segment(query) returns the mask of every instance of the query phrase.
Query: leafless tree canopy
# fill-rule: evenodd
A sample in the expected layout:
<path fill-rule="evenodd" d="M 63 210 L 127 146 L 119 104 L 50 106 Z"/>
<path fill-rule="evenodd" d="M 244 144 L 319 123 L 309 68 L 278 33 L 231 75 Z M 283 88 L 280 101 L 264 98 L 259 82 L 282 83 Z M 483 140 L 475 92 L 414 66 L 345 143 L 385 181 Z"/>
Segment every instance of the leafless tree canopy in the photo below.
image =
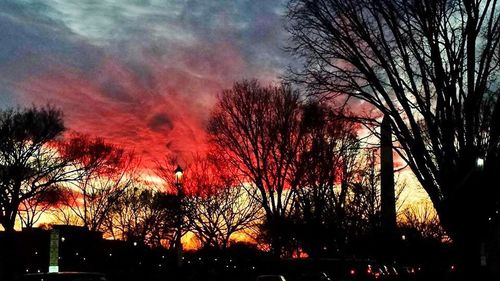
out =
<path fill-rule="evenodd" d="M 40 219 L 42 215 L 50 213 L 54 209 L 63 201 L 64 191 L 60 186 L 55 185 L 48 188 L 43 192 L 39 193 L 32 197 L 26 199 L 21 202 L 19 209 L 19 217 L 22 227 L 27 228 L 32 228 Z"/>
<path fill-rule="evenodd" d="M 97 231 L 104 230 L 104 224 L 107 217 L 120 197 L 128 187 L 130 187 L 134 179 L 133 164 L 133 157 L 120 148 L 105 142 L 101 139 L 97 138 L 93 139 L 83 136 L 78 136 L 69 140 L 70 148 L 64 152 L 72 155 L 77 161 L 72 164 L 78 168 L 78 180 L 69 182 L 65 187 L 65 194 L 60 214 L 55 214 L 64 218 L 68 216 L 68 211 L 70 211 L 70 216 L 77 220 L 79 224 L 93 231 Z"/>
<path fill-rule="evenodd" d="M 112 208 L 106 219 L 107 232 L 115 239 L 122 239 L 128 241 L 138 241 L 143 243 L 152 247 L 167 246 L 171 246 L 175 230 L 175 217 L 170 211 L 167 205 L 169 200 L 168 195 L 150 188 L 138 185 L 124 191 Z"/>
<path fill-rule="evenodd" d="M 331 97 L 345 94 L 369 103 L 391 119 L 394 133 L 401 148 L 399 152 L 409 165 L 431 198 L 447 231 L 457 241 L 477 240 L 479 231 L 472 233 L 469 229 L 486 229 L 488 216 L 493 212 L 494 202 L 498 197 L 498 189 L 480 180 L 484 178 L 493 178 L 493 171 L 499 169 L 500 103 L 497 79 L 499 74 L 500 9 L 498 1 L 452 0 L 394 1 L 358 0 L 292 0 L 289 5 L 288 28 L 292 34 L 293 45 L 290 50 L 304 62 L 304 68 L 296 72 L 292 79 L 305 83 L 313 93 Z M 484 171 L 479 171 L 475 168 L 478 157 L 485 159 Z M 463 208 L 471 202 L 482 202 L 478 208 Z"/>
<path fill-rule="evenodd" d="M 325 245 L 332 246 L 337 241 L 344 240 L 345 232 L 348 223 L 347 216 L 347 211 L 352 191 L 353 183 L 360 145 L 355 124 L 342 118 L 328 105 L 315 102 L 309 102 L 303 106 L 303 116 L 301 122 L 303 129 L 303 139 L 296 158 L 296 163 L 292 166 L 295 177 L 299 182 L 295 185 L 294 212 L 299 225 L 304 225 L 308 230 L 301 238 L 310 255 L 317 256 Z"/>
<path fill-rule="evenodd" d="M 239 179 L 237 174 L 233 174 L 231 168 L 213 159 L 207 159 L 199 159 L 190 167 L 194 171 L 188 180 L 193 182 L 192 192 L 187 201 L 187 214 L 191 229 L 196 235 L 204 247 L 209 247 L 219 249 L 224 249 L 228 247 L 233 234 L 238 232 L 243 233 L 255 227 L 260 222 L 261 216 L 261 206 L 257 200 L 258 192 L 254 187 L 245 187 Z"/>
<path fill-rule="evenodd" d="M 415 204 L 404 209 L 401 213 L 401 227 L 410 229 L 418 231 L 418 234 L 425 238 L 431 238 L 436 240 L 441 241 L 446 239 L 446 235 L 439 221 L 439 219 L 435 211 L 432 206 L 427 203 L 421 203 L 419 204 Z"/>
<path fill-rule="evenodd" d="M 71 171 L 67 169 L 71 160 L 58 154 L 57 147 L 58 143 L 57 139 L 64 130 L 61 112 L 51 107 L 34 108 L 0 111 L 0 222 L 7 231 L 13 231 L 19 207 L 22 202 L 44 192 L 53 185 L 73 179 Z"/>
<path fill-rule="evenodd" d="M 299 94 L 286 85 L 263 87 L 256 81 L 244 81 L 239 83 L 235 83 L 233 88 L 225 91 L 220 95 L 218 104 L 212 114 L 208 130 L 212 139 L 212 143 L 217 146 L 219 151 L 223 151 L 227 161 L 234 167 L 238 169 L 247 181 L 253 183 L 259 190 L 261 204 L 265 211 L 267 221 L 273 225 L 278 225 L 288 214 L 292 200 L 292 184 L 297 184 L 297 180 L 293 179 L 292 168 L 296 155 L 301 143 L 300 117 L 300 104 Z M 279 252 L 280 247 L 277 235 L 274 239 L 275 254 Z"/>

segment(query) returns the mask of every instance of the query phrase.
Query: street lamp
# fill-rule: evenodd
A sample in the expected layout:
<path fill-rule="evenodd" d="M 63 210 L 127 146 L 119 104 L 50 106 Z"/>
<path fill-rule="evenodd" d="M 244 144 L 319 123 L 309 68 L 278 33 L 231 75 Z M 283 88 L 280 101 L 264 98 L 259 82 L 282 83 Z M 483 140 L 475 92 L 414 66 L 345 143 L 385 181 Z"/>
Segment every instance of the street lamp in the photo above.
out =
<path fill-rule="evenodd" d="M 174 172 L 175 183 L 177 190 L 178 203 L 177 226 L 176 240 L 177 262 L 177 266 L 180 267 L 182 266 L 182 245 L 181 238 L 182 234 L 183 214 L 182 200 L 183 195 L 182 188 L 182 180 L 183 172 L 182 168 L 178 165 Z"/>
<path fill-rule="evenodd" d="M 182 168 L 178 165 L 174 172 L 175 178 L 175 183 L 178 188 L 181 185 L 182 181 L 183 172 Z"/>
<path fill-rule="evenodd" d="M 479 158 L 476 159 L 476 167 L 480 170 L 482 170 L 484 167 L 484 159 L 479 157 Z"/>

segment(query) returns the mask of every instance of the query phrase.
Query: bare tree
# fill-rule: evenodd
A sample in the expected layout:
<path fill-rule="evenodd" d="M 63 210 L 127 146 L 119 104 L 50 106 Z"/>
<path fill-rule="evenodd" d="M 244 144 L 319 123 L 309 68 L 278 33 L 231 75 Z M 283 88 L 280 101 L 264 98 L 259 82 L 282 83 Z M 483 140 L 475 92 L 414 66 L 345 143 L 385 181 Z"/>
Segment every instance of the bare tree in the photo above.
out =
<path fill-rule="evenodd" d="M 13 232 L 20 203 L 43 193 L 53 185 L 74 179 L 73 171 L 67 168 L 72 161 L 57 152 L 58 138 L 64 130 L 62 112 L 50 107 L 37 108 L 33 107 L 25 109 L 13 109 L 0 112 L 0 223 L 6 231 Z"/>
<path fill-rule="evenodd" d="M 374 147 L 372 148 L 362 148 L 359 152 L 354 169 L 353 176 L 351 183 L 351 193 L 347 211 L 351 217 L 351 225 L 354 230 L 365 232 L 375 232 L 380 231 L 381 192 L 380 179 L 380 164 L 377 159 L 378 155 L 377 150 L 380 148 Z M 403 196 L 407 186 L 406 181 L 401 179 L 398 172 L 395 176 L 395 187 L 396 213 L 402 213 L 402 209 L 406 202 L 406 196 Z M 398 171 L 403 170 L 401 167 Z"/>
<path fill-rule="evenodd" d="M 302 126 L 305 133 L 296 157 L 297 161 L 293 166 L 295 177 L 299 182 L 295 186 L 296 195 L 295 200 L 296 209 L 295 214 L 298 218 L 300 238 L 303 246 L 311 256 L 317 256 L 325 252 L 324 248 L 340 248 L 345 240 L 347 234 L 346 229 L 348 224 L 347 215 L 348 205 L 358 153 L 360 142 L 357 136 L 357 128 L 355 124 L 343 118 L 325 103 L 311 102 L 304 106 L 303 111 Z"/>
<path fill-rule="evenodd" d="M 260 221 L 260 212 L 261 208 L 259 203 L 256 199 L 257 193 L 256 189 L 243 187 L 236 175 L 230 173 L 230 168 L 223 167 L 221 162 L 208 161 L 207 159 L 197 159 L 191 167 L 194 171 L 188 179 L 193 187 L 191 193 L 188 197 L 187 212 L 191 228 L 201 242 L 204 247 L 211 247 L 219 249 L 225 249 L 229 244 L 232 235 L 238 232 L 242 232 L 257 225 Z"/>
<path fill-rule="evenodd" d="M 292 178 L 292 166 L 301 141 L 300 123 L 299 119 L 301 103 L 299 98 L 299 94 L 286 85 L 262 87 L 257 81 L 244 81 L 234 84 L 232 89 L 224 90 L 220 96 L 211 117 L 208 129 L 212 142 L 220 151 L 224 151 L 223 155 L 227 161 L 241 173 L 244 180 L 253 184 L 259 191 L 259 199 L 266 215 L 266 221 L 272 229 L 270 229 L 273 252 L 277 255 L 281 254 L 283 240 L 286 233 L 282 231 L 281 225 L 289 214 L 292 201 L 293 189 L 293 184 L 298 182 Z"/>
<path fill-rule="evenodd" d="M 77 225 L 81 224 L 80 220 L 74 213 L 71 209 L 65 208 L 61 206 L 63 205 L 59 205 L 58 207 L 54 209 L 51 213 L 52 219 L 51 223 L 57 224 L 70 225 Z M 64 190 L 64 195 L 62 196 L 69 196 L 68 192 L 73 192 L 68 190 Z M 62 203 L 65 200 L 69 200 L 67 199 L 62 199 Z"/>
<path fill-rule="evenodd" d="M 289 5 L 288 28 L 292 35 L 293 45 L 290 50 L 306 64 L 293 77 L 297 81 L 306 83 L 310 90 L 324 97 L 336 97 L 343 94 L 366 102 L 390 118 L 395 135 L 400 147 L 398 151 L 411 168 L 431 199 L 439 215 L 443 226 L 463 255 L 461 263 L 472 272 L 479 267 L 480 244 L 485 241 L 498 198 L 499 190 L 490 184 L 499 168 L 500 118 L 500 104 L 498 83 L 500 29 L 499 4 L 497 0 L 425 0 L 421 1 L 329 0 L 316 1 L 292 0 Z M 463 208 L 472 204 L 475 208 Z"/>
<path fill-rule="evenodd" d="M 71 139 L 72 154 L 78 155 L 78 162 L 73 165 L 79 166 L 79 180 L 70 182 L 66 187 L 67 191 L 61 208 L 69 209 L 73 215 L 78 218 L 79 223 L 88 229 L 94 231 L 103 230 L 103 225 L 113 206 L 126 189 L 132 184 L 135 175 L 133 170 L 134 166 L 133 157 L 122 149 L 110 144 L 106 143 L 100 138 L 91 139 L 84 136 L 82 136 Z"/>
<path fill-rule="evenodd" d="M 380 226 L 380 211 L 381 206 L 380 193 L 380 171 L 378 170 L 376 149 L 373 148 L 369 149 L 365 149 L 358 159 L 356 170 L 356 176 L 357 180 L 353 182 L 353 192 L 352 205 L 349 212 L 352 216 L 357 218 L 357 223 L 361 229 L 367 229 L 372 232 L 377 232 Z"/>
<path fill-rule="evenodd" d="M 23 227 L 29 229 L 33 227 L 40 219 L 42 215 L 46 214 L 60 203 L 62 202 L 63 196 L 63 192 L 59 186 L 53 186 L 42 192 L 21 202 L 19 209 L 19 216 L 21 223 Z"/>
<path fill-rule="evenodd" d="M 446 234 L 440 224 L 439 219 L 435 210 L 432 205 L 426 202 L 417 204 L 411 205 L 407 207 L 402 211 L 401 216 L 401 227 L 410 229 L 415 230 L 424 238 L 430 238 L 435 239 L 441 241 L 446 240 Z"/>
<path fill-rule="evenodd" d="M 118 199 L 107 218 L 106 223 L 108 231 L 114 239 L 122 239 L 128 241 L 139 241 L 152 247 L 157 247 L 167 245 L 163 242 L 168 240 L 168 246 L 172 246 L 171 242 L 175 232 L 175 224 L 174 217 L 165 204 L 168 200 L 168 195 L 141 185 L 137 185 L 132 188 L 127 189 Z"/>

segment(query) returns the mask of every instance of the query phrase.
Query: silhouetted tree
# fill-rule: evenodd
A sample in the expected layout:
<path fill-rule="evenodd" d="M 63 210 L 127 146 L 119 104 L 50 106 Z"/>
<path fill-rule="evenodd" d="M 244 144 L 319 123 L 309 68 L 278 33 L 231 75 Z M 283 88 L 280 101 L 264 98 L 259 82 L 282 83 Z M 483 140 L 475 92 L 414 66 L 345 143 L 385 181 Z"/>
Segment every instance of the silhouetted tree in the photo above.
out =
<path fill-rule="evenodd" d="M 446 240 L 447 236 L 442 227 L 439 221 L 439 219 L 435 210 L 430 203 L 426 202 L 420 202 L 420 203 L 411 205 L 405 208 L 401 213 L 401 222 L 399 227 L 405 229 L 410 229 L 415 230 L 424 238 L 431 238 L 440 241 Z"/>
<path fill-rule="evenodd" d="M 355 124 L 343 118 L 327 105 L 314 102 L 304 105 L 302 123 L 304 135 L 296 157 L 297 161 L 292 167 L 299 183 L 294 184 L 296 195 L 294 202 L 296 207 L 294 211 L 299 233 L 298 238 L 311 257 L 326 253 L 325 249 L 334 248 L 341 250 L 347 237 L 348 215 L 347 211 L 352 191 L 352 186 L 360 145 Z"/>
<path fill-rule="evenodd" d="M 135 175 L 133 169 L 133 157 L 122 149 L 106 142 L 99 138 L 92 139 L 85 136 L 78 136 L 69 140 L 69 148 L 64 152 L 77 159 L 73 165 L 78 168 L 78 180 L 72 181 L 67 185 L 61 208 L 67 210 L 61 210 L 63 214 L 69 209 L 74 217 L 78 219 L 78 224 L 83 226 L 92 231 L 104 230 L 103 226 L 106 218 L 112 210 L 113 206 L 128 187 L 132 184 Z"/>
<path fill-rule="evenodd" d="M 347 212 L 349 214 L 353 231 L 358 231 L 362 233 L 368 234 L 384 230 L 380 229 L 381 217 L 381 193 L 380 164 L 378 157 L 377 148 L 364 148 L 360 150 L 353 169 L 354 169 L 351 185 L 351 194 Z M 400 178 L 398 173 L 395 174 L 395 189 L 396 211 L 399 214 L 406 201 L 406 197 L 401 197 L 407 186 L 406 182 Z M 406 167 L 402 167 L 395 171 L 398 172 Z"/>
<path fill-rule="evenodd" d="M 352 199 L 353 203 L 350 207 L 349 213 L 356 218 L 355 228 L 363 229 L 373 233 L 380 231 L 380 214 L 381 210 L 380 187 L 380 173 L 378 165 L 376 150 L 372 148 L 373 149 L 365 149 L 360 156 L 356 168 L 356 180 L 352 183 L 353 197 Z"/>
<path fill-rule="evenodd" d="M 75 179 L 74 169 L 68 168 L 73 160 L 58 152 L 59 138 L 64 130 L 64 126 L 61 112 L 48 106 L 40 108 L 34 107 L 22 109 L 11 109 L 0 111 L 0 223 L 6 231 L 0 238 L 0 246 L 2 250 L 0 254 L 0 280 L 13 280 L 12 272 L 15 267 L 13 235 L 15 223 L 21 203 L 45 192 L 53 186 Z"/>
<path fill-rule="evenodd" d="M 262 87 L 257 81 L 243 81 L 234 84 L 233 88 L 222 92 L 211 116 L 208 128 L 212 144 L 216 146 L 219 151 L 224 151 L 223 155 L 227 161 L 241 173 L 243 180 L 250 182 L 259 190 L 259 200 L 265 212 L 267 222 L 270 228 L 271 242 L 274 254 L 280 256 L 282 249 L 282 245 L 287 233 L 283 231 L 281 225 L 289 214 L 292 201 L 293 189 L 292 184 L 297 183 L 293 178 L 292 167 L 302 139 L 300 125 L 301 104 L 299 94 L 286 85 Z"/>
<path fill-rule="evenodd" d="M 292 79 L 307 84 L 310 90 L 320 95 L 333 98 L 344 94 L 366 102 L 390 118 L 395 136 L 399 144 L 397 150 L 410 167 L 430 197 L 439 215 L 443 226 L 463 255 L 461 263 L 473 271 L 479 267 L 480 244 L 485 241 L 499 195 L 499 189 L 490 184 L 499 168 L 500 118 L 499 88 L 496 80 L 499 74 L 500 22 L 498 2 L 494 0 L 425 0 L 421 1 L 329 0 L 320 1 L 292 0 L 289 5 L 288 20 L 293 42 L 291 49 L 304 63 L 304 68 L 296 72 Z M 477 169 L 476 164 L 479 158 L 484 159 L 484 170 Z M 463 208 L 472 204 L 475 208 Z"/>
<path fill-rule="evenodd" d="M 0 223 L 6 231 L 13 231 L 20 203 L 43 193 L 51 187 L 59 183 L 68 181 L 76 177 L 68 167 L 70 160 L 58 153 L 57 146 L 58 138 L 64 130 L 64 126 L 61 112 L 51 107 L 44 107 L 40 108 L 32 107 L 33 108 L 4 110 L 0 112 Z"/>
<path fill-rule="evenodd" d="M 255 188 L 245 188 L 236 175 L 230 173 L 230 167 L 224 167 L 222 163 L 205 159 L 196 159 L 194 163 L 189 167 L 194 171 L 190 175 L 189 181 L 192 188 L 191 194 L 187 198 L 187 214 L 190 224 L 190 228 L 201 242 L 203 247 L 207 247 L 219 249 L 226 249 L 229 244 L 232 235 L 238 232 L 243 232 L 248 229 L 254 227 L 259 223 L 261 206 L 256 199 L 257 191 Z"/>
<path fill-rule="evenodd" d="M 168 195 L 161 192 L 150 189 L 150 188 L 138 185 L 132 188 L 129 188 L 121 195 L 113 206 L 106 223 L 108 231 L 114 239 L 122 239 L 128 241 L 139 241 L 152 247 L 165 246 L 164 240 L 171 242 L 175 232 L 175 224 L 174 217 L 169 210 L 168 206 L 165 206 L 168 200 Z M 168 246 L 172 246 L 170 242 Z"/>
<path fill-rule="evenodd" d="M 30 229 L 38 222 L 43 215 L 48 213 L 59 204 L 62 203 L 64 192 L 59 186 L 50 186 L 47 190 L 25 200 L 21 202 L 19 209 L 19 216 L 21 223 L 22 227 Z"/>

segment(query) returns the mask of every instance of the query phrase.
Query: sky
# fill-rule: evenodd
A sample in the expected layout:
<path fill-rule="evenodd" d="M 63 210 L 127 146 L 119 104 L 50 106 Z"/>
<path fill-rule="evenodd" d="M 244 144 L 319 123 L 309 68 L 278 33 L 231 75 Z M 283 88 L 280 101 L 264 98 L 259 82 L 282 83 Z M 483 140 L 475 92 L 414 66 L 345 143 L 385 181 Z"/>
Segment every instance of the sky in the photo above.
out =
<path fill-rule="evenodd" d="M 223 89 L 230 88 L 236 80 L 257 78 L 264 83 L 275 83 L 293 61 L 283 49 L 287 44 L 288 36 L 283 27 L 286 0 L 78 0 L 0 0 L 0 109 L 50 104 L 64 111 L 65 122 L 69 132 L 76 132 L 103 138 L 107 141 L 134 151 L 141 158 L 144 170 L 154 169 L 157 162 L 169 155 L 188 162 L 191 156 L 206 150 L 205 127 L 218 93 Z M 419 200 L 422 196 L 412 190 L 403 196 Z"/>
<path fill-rule="evenodd" d="M 81 0 L 77 1 L 55 0 L 1 0 L 0 5 L 0 108 L 51 104 L 63 110 L 68 130 L 100 137 L 132 150 L 143 158 L 144 165 L 148 166 L 168 155 L 184 158 L 205 149 L 204 129 L 217 95 L 222 89 L 230 87 L 235 80 L 258 78 L 265 83 L 275 82 L 291 62 L 290 56 L 283 50 L 289 38 L 283 28 L 285 0 L 255 0 L 249 1 L 227 0 Z"/>

